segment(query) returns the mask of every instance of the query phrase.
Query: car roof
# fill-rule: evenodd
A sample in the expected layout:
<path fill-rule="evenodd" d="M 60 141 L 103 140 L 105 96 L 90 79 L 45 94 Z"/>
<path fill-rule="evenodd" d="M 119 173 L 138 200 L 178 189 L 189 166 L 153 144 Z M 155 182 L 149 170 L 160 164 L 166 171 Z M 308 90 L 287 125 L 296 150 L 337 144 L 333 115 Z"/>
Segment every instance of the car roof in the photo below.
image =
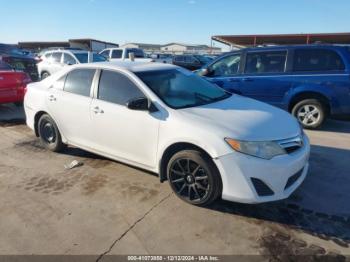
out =
<path fill-rule="evenodd" d="M 76 50 L 72 49 L 74 50 L 66 49 L 57 49 L 53 50 L 49 50 L 43 53 L 46 54 L 59 52 L 62 53 L 79 54 L 85 54 L 89 52 L 90 51 L 84 50 Z M 93 52 L 91 52 L 95 54 L 97 53 Z"/>
<path fill-rule="evenodd" d="M 114 69 L 118 69 L 125 70 L 133 72 L 137 72 L 152 71 L 160 70 L 175 69 L 180 67 L 174 65 L 168 64 L 151 62 L 135 61 L 117 61 L 115 62 L 101 62 L 84 64 L 80 64 L 75 66 L 77 68 L 92 68 L 109 69 L 113 70 Z"/>
<path fill-rule="evenodd" d="M 243 51 L 267 51 L 280 50 L 284 49 L 284 50 L 288 49 L 297 48 L 305 48 L 309 49 L 318 48 L 334 48 L 341 47 L 339 48 L 345 47 L 349 48 L 350 46 L 350 44 L 346 45 L 346 44 L 305 44 L 301 45 L 273 45 L 267 46 L 249 47 L 237 50 L 235 50 L 225 53 L 226 54 L 235 53 Z"/>

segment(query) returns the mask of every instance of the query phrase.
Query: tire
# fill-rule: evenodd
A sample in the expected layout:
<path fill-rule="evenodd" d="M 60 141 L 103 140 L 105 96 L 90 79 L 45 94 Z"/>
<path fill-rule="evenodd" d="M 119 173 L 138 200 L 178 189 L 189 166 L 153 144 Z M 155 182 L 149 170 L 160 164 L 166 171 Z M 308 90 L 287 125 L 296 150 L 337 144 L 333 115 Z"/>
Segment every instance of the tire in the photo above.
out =
<path fill-rule="evenodd" d="M 41 80 L 43 80 L 51 75 L 47 72 L 42 72 L 41 76 Z"/>
<path fill-rule="evenodd" d="M 59 152 L 63 151 L 66 147 L 66 146 L 62 141 L 61 135 L 56 124 L 52 118 L 49 115 L 45 114 L 40 117 L 38 124 L 38 131 L 40 139 L 42 143 L 45 147 L 51 151 L 55 152 Z"/>
<path fill-rule="evenodd" d="M 193 205 L 200 206 L 207 206 L 213 202 L 221 196 L 222 188 L 222 181 L 218 170 L 212 160 L 205 154 L 199 151 L 193 150 L 185 150 L 177 153 L 169 160 L 167 167 L 167 177 L 170 185 L 174 193 L 182 200 Z"/>
<path fill-rule="evenodd" d="M 294 115 L 302 125 L 304 128 L 309 129 L 316 129 L 320 127 L 323 123 L 325 119 L 326 115 L 326 112 L 325 107 L 319 100 L 315 99 L 306 99 L 301 101 L 294 106 L 292 110 L 292 115 Z"/>

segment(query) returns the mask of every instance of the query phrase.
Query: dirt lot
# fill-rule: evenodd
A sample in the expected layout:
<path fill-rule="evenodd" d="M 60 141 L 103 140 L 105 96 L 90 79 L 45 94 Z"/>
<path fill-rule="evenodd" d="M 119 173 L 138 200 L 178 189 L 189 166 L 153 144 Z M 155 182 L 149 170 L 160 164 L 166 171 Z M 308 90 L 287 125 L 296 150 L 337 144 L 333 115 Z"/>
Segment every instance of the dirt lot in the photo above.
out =
<path fill-rule="evenodd" d="M 71 147 L 64 154 L 55 154 L 45 150 L 24 123 L 22 110 L 10 105 L 1 105 L 0 110 L 0 208 L 1 212 L 0 227 L 0 255 L 19 254 L 89 254 L 104 261 L 105 255 L 116 254 L 266 254 L 278 258 L 291 254 L 327 254 L 350 255 L 350 122 L 329 121 L 322 131 L 307 132 L 312 141 L 311 170 L 305 182 L 293 195 L 290 199 L 280 202 L 260 205 L 245 205 L 220 201 L 207 208 L 193 207 L 177 199 L 172 193 L 167 183 L 160 184 L 157 176 Z M 85 164 L 77 169 L 67 170 L 63 166 L 76 159 L 81 161 Z"/>

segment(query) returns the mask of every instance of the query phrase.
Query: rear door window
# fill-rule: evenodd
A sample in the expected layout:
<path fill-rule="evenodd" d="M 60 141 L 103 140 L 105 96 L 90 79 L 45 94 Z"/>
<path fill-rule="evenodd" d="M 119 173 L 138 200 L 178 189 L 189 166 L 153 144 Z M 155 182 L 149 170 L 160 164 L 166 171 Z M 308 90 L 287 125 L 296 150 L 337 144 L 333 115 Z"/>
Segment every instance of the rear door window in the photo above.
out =
<path fill-rule="evenodd" d="M 112 58 L 115 59 L 122 58 L 122 55 L 123 51 L 121 50 L 113 50 L 112 53 Z"/>
<path fill-rule="evenodd" d="M 285 51 L 270 51 L 268 52 L 252 52 L 247 54 L 245 70 L 245 74 L 254 74 L 275 73 L 282 73 L 285 71 L 287 52 Z"/>
<path fill-rule="evenodd" d="M 70 55 L 66 53 L 64 53 L 63 62 L 63 63 L 68 65 L 72 65 L 76 64 L 76 60 Z"/>
<path fill-rule="evenodd" d="M 103 70 L 101 74 L 99 85 L 98 95 L 98 99 L 116 104 L 122 105 L 126 105 L 126 103 L 132 99 L 143 97 L 146 97 L 135 84 L 126 76 L 122 74 L 117 72 Z"/>
<path fill-rule="evenodd" d="M 293 71 L 297 72 L 308 71 L 335 71 L 344 70 L 345 66 L 343 61 L 341 57 L 333 50 L 321 49 L 297 49 L 294 53 Z"/>
<path fill-rule="evenodd" d="M 90 96 L 90 92 L 92 83 L 94 77 L 95 71 L 94 69 L 77 69 L 72 71 L 67 75 L 64 87 L 64 91 L 71 93 L 88 97 Z"/>
<path fill-rule="evenodd" d="M 54 52 L 53 54 L 52 52 L 51 60 L 52 62 L 57 63 L 61 63 L 61 61 L 62 53 L 60 52 Z"/>

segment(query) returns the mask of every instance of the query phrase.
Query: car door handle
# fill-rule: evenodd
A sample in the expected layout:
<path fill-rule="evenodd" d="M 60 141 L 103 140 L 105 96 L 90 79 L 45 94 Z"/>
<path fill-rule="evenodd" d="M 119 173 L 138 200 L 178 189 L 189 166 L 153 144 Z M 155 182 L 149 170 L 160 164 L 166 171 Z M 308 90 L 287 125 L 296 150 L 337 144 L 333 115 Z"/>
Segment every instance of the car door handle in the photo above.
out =
<path fill-rule="evenodd" d="M 50 95 L 49 97 L 49 101 L 53 101 L 52 102 L 57 100 L 55 96 L 54 95 Z"/>
<path fill-rule="evenodd" d="M 245 82 L 250 82 L 255 81 L 251 78 L 243 78 L 242 81 Z"/>
<path fill-rule="evenodd" d="M 102 114 L 105 112 L 97 106 L 93 108 L 93 112 L 96 114 Z"/>

